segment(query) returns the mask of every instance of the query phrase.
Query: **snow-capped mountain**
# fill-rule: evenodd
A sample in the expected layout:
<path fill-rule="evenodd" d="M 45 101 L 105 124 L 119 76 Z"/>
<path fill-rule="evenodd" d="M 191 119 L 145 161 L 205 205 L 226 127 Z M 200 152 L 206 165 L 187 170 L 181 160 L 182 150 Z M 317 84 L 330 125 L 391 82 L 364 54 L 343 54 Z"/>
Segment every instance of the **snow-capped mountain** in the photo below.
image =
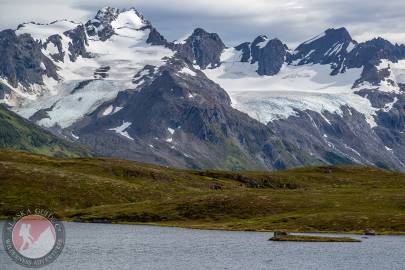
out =
<path fill-rule="evenodd" d="M 173 51 L 162 46 L 150 46 L 149 41 L 153 29 L 148 22 L 133 9 L 121 11 L 111 8 L 105 8 L 97 13 L 96 18 L 87 22 L 85 26 L 67 21 L 57 21 L 47 25 L 40 25 L 32 23 L 20 25 L 15 34 L 21 36 L 28 34 L 38 43 L 43 45 L 40 52 L 45 59 L 51 60 L 51 76 L 45 73 L 48 69 L 44 60 L 39 63 L 39 68 L 44 75 L 37 80 L 30 84 L 10 84 L 10 88 L 19 89 L 12 98 L 16 112 L 27 118 L 33 117 L 38 124 L 50 128 L 56 126 L 63 128 L 68 127 L 88 113 L 94 110 L 103 103 L 116 97 L 119 92 L 134 87 L 133 76 L 147 65 L 159 66 L 165 63 L 163 58 L 173 56 Z M 23 96 L 28 92 L 29 96 Z"/>
<path fill-rule="evenodd" d="M 218 35 L 198 28 L 193 33 L 170 43 L 135 9 L 122 10 L 107 7 L 97 12 L 95 18 L 83 23 L 56 21 L 49 24 L 24 23 L 15 30 L 0 31 L 0 96 L 14 111 L 61 136 L 83 143 L 103 154 L 173 166 L 200 168 L 259 168 L 266 169 L 325 163 L 357 163 L 405 170 L 405 46 L 394 44 L 380 38 L 361 43 L 354 41 L 345 28 L 331 29 L 303 43 L 293 50 L 278 39 L 263 35 L 234 47 L 226 47 Z"/>

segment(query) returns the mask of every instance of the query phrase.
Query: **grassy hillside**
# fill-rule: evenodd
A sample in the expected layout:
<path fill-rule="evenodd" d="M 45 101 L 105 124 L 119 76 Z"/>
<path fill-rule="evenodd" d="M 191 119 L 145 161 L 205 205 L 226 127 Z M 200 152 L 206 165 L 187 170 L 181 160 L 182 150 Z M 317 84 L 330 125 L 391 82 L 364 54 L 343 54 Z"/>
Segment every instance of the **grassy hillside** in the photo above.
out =
<path fill-rule="evenodd" d="M 89 155 L 89 150 L 81 146 L 60 139 L 29 121 L 8 110 L 4 105 L 0 105 L 0 148 L 6 148 L 26 151 L 39 154 L 43 154 L 58 157 L 72 157 L 85 156 Z"/>
<path fill-rule="evenodd" d="M 208 171 L 189 171 L 172 169 L 134 162 L 102 158 L 57 159 L 38 155 L 6 151 L 0 151 L 0 216 L 4 218 L 13 214 L 23 208 L 43 207 L 53 210 L 61 217 L 68 220 L 95 222 L 139 222 L 199 228 L 209 228 L 239 230 L 265 230 L 286 229 L 292 231 L 334 231 L 359 232 L 366 228 L 371 228 L 381 233 L 394 232 L 405 232 L 405 175 L 371 168 L 353 167 L 329 167 L 307 168 L 276 172 L 253 172 L 239 173 Z"/>

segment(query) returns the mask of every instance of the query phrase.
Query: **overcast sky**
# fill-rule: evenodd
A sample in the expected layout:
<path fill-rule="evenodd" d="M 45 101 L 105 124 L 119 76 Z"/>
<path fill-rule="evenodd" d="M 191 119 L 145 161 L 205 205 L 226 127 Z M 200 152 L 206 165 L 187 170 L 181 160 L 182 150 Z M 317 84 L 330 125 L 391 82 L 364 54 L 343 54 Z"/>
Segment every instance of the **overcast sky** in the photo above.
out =
<path fill-rule="evenodd" d="M 259 34 L 265 34 L 271 37 L 277 37 L 292 47 L 329 28 L 345 26 L 356 40 L 363 41 L 377 36 L 381 36 L 393 42 L 405 43 L 405 0 L 303 0 L 299 1 L 279 0 L 112 0 L 108 1 L 97 0 L 0 0 L 0 29 L 15 28 L 21 22 L 35 21 L 44 23 L 59 19 L 66 19 L 83 22 L 94 16 L 97 10 L 106 5 L 122 8 L 134 6 L 169 40 L 173 40 L 182 36 L 197 27 L 201 27 L 211 32 L 217 32 L 227 45 L 235 45 L 245 41 L 250 41 Z"/>

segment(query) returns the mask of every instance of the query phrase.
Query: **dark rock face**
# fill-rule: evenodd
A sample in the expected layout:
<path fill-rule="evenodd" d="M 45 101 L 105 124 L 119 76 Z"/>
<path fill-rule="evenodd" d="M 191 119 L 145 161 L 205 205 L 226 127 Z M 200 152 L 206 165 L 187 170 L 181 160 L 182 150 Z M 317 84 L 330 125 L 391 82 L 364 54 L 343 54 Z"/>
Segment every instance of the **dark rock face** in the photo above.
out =
<path fill-rule="evenodd" d="M 284 62 L 286 54 L 286 48 L 284 44 L 280 40 L 276 39 L 271 39 L 273 40 L 268 41 L 266 45 L 262 49 L 254 48 L 258 51 L 252 50 L 253 57 L 252 58 L 252 62 L 258 62 L 258 71 L 257 71 L 259 75 L 273 75 L 277 74 L 280 70 Z"/>
<path fill-rule="evenodd" d="M 380 83 L 382 81 L 389 76 L 391 72 L 388 68 L 382 69 L 379 70 L 376 66 L 369 63 L 368 63 L 364 65 L 362 73 L 360 78 L 354 83 L 354 87 L 357 87 L 361 85 L 361 83 L 365 82 L 369 82 L 371 85 L 378 86 Z"/>
<path fill-rule="evenodd" d="M 33 84 L 43 85 L 43 81 L 42 76 L 45 75 L 53 78 L 57 81 L 58 77 L 56 71 L 56 67 L 50 59 L 43 55 L 41 51 L 42 45 L 38 43 L 29 35 L 25 34 L 17 36 L 13 30 L 5 30 L 0 32 L 0 77 L 7 78 L 8 82 L 14 87 L 17 87 L 18 83 L 20 83 L 27 88 Z M 42 62 L 44 66 L 40 66 Z"/>
<path fill-rule="evenodd" d="M 102 79 L 107 78 L 109 77 L 109 73 L 108 73 L 110 69 L 110 66 L 103 66 L 95 70 L 94 75 L 93 75 L 95 79 Z M 87 82 L 86 80 L 85 82 Z"/>
<path fill-rule="evenodd" d="M 401 59 L 405 59 L 405 51 L 403 45 L 394 45 L 388 41 L 384 39 L 380 38 L 375 38 L 375 39 L 358 44 L 350 53 L 347 57 L 347 66 L 351 68 L 351 67 L 355 67 L 359 68 L 367 64 L 377 65 L 381 59 L 388 59 L 389 61 L 396 62 Z"/>
<path fill-rule="evenodd" d="M 300 151 L 311 153 L 312 157 L 318 159 L 320 163 L 335 164 L 342 164 L 358 163 L 385 168 L 389 168 L 404 169 L 403 163 L 405 156 L 399 152 L 393 152 L 387 149 L 387 137 L 381 133 L 379 126 L 372 129 L 366 121 L 363 115 L 353 109 L 346 107 L 343 111 L 343 115 L 334 114 L 325 112 L 322 116 L 315 112 L 307 110 L 299 112 L 298 116 L 290 116 L 289 118 L 272 122 L 268 124 L 271 128 L 279 137 L 284 138 L 292 143 Z M 381 117 L 377 116 L 375 121 L 379 124 Z"/>
<path fill-rule="evenodd" d="M 241 51 L 242 51 L 242 56 L 240 60 L 242 62 L 248 62 L 251 56 L 250 42 L 245 42 L 235 47 L 236 50 Z"/>
<path fill-rule="evenodd" d="M 204 69 L 208 67 L 215 67 L 220 65 L 220 57 L 222 52 L 225 48 L 224 44 L 220 38 L 216 33 L 208 33 L 204 30 L 200 28 L 196 28 L 190 37 L 186 40 L 185 44 L 176 44 L 173 46 L 175 50 L 177 50 L 181 56 L 185 58 L 192 63 L 195 61 L 197 65 Z"/>
<path fill-rule="evenodd" d="M 287 53 L 287 46 L 283 44 L 280 40 L 276 39 L 269 40 L 267 37 L 262 35 L 257 37 L 252 43 L 246 42 L 239 45 L 235 47 L 235 49 L 242 52 L 241 62 L 249 62 L 249 59 L 251 64 L 258 63 L 258 68 L 257 73 L 260 75 L 273 75 L 277 74 L 280 70 L 285 61 Z"/>
<path fill-rule="evenodd" d="M 293 145 L 289 146 L 289 142 L 277 138 L 268 127 L 240 112 L 231 107 L 228 95 L 216 84 L 209 80 L 199 70 L 194 70 L 196 76 L 178 72 L 186 64 L 178 60 L 172 60 L 165 66 L 160 68 L 154 80 L 135 91 L 129 90 L 121 93 L 117 99 L 108 105 L 125 107 L 111 116 L 102 116 L 102 108 L 74 127 L 75 134 L 79 134 L 81 142 L 90 145 L 101 153 L 162 164 L 170 166 L 197 168 L 226 168 L 231 169 L 264 168 L 280 168 L 300 164 L 300 160 L 312 160 L 304 153 L 291 153 L 284 149 L 289 149 L 293 152 Z M 115 135 L 110 129 L 122 125 L 123 121 L 133 123 L 125 130 L 134 140 Z"/>
<path fill-rule="evenodd" d="M 77 57 L 80 56 L 86 58 L 90 57 L 90 55 L 86 50 L 86 46 L 88 46 L 88 42 L 84 26 L 80 25 L 79 26 L 72 30 L 66 32 L 63 34 L 67 36 L 72 40 L 70 41 L 68 51 L 69 49 L 69 57 L 72 62 L 76 61 Z"/>
<path fill-rule="evenodd" d="M 383 58 L 395 63 L 400 59 L 405 59 L 405 49 L 404 45 L 394 45 L 388 41 L 381 38 L 377 38 L 372 40 L 361 43 L 354 49 L 351 52 L 347 57 L 346 62 L 347 68 L 358 68 L 363 67 L 363 71 L 360 79 L 356 81 L 354 86 L 358 86 L 361 82 L 368 82 L 373 85 L 379 85 L 381 81 L 382 81 L 389 76 L 391 71 L 387 68 L 378 70 L 376 66 L 378 66 Z"/>
<path fill-rule="evenodd" d="M 356 42 L 352 40 L 351 36 L 345 28 L 340 28 L 338 29 L 329 29 L 322 35 L 299 45 L 291 56 L 288 62 L 298 61 L 298 65 L 311 64 L 331 64 L 332 70 L 332 75 L 344 71 L 343 63 L 348 53 L 349 46 L 353 46 Z"/>
<path fill-rule="evenodd" d="M 65 52 L 63 51 L 62 44 L 62 38 L 60 35 L 56 34 L 49 37 L 43 46 L 46 50 L 48 48 L 46 47 L 53 45 L 58 49 L 58 53 L 52 54 L 50 55 L 53 60 L 57 62 L 63 62 L 64 60 Z"/>
<path fill-rule="evenodd" d="M 403 170 L 405 162 L 405 97 L 403 94 L 379 92 L 378 91 L 373 93 L 370 91 L 367 96 L 370 101 L 378 99 L 387 101 L 384 106 L 380 103 L 378 104 L 380 109 L 377 113 L 376 121 L 378 126 L 374 128 L 374 132 L 380 137 L 388 151 L 394 155 L 401 161 Z M 372 102 L 373 106 L 377 102 Z"/>
<path fill-rule="evenodd" d="M 368 99 L 371 103 L 374 108 L 384 108 L 385 104 L 389 103 L 394 101 L 395 95 L 393 97 L 392 93 L 379 91 L 376 89 L 372 90 L 368 89 L 362 89 L 356 92 L 356 94 L 357 94 Z"/>
<path fill-rule="evenodd" d="M 378 70 L 377 67 L 382 59 L 386 59 L 393 62 L 397 62 L 398 60 L 405 59 L 405 46 L 401 45 L 393 44 L 386 40 L 381 38 L 377 38 L 362 43 L 358 43 L 352 39 L 346 28 L 340 28 L 338 29 L 328 29 L 322 36 L 313 38 L 313 39 L 303 43 L 297 47 L 293 54 L 287 56 L 289 64 L 293 63 L 298 65 L 313 64 L 329 64 L 332 70 L 330 75 L 335 75 L 339 73 L 344 73 L 347 69 L 354 68 L 364 68 L 361 77 L 354 85 L 356 87 L 363 82 L 368 82 L 374 85 L 379 85 L 380 82 L 389 75 L 390 70 Z"/>
<path fill-rule="evenodd" d="M 52 110 L 55 105 L 55 104 L 50 107 L 51 108 L 42 109 L 34 113 L 29 119 L 31 121 L 35 123 L 36 122 L 46 118 L 49 118 L 48 112 Z"/>
<path fill-rule="evenodd" d="M 94 19 L 88 21 L 85 25 L 87 33 L 90 36 L 98 36 L 98 38 L 102 41 L 104 41 L 108 39 L 113 35 L 114 35 L 114 31 L 111 25 L 111 22 L 115 20 L 118 16 L 119 12 L 119 9 L 115 8 L 107 7 L 105 9 L 99 10 L 97 14 Z"/>
<path fill-rule="evenodd" d="M 153 45 L 169 46 L 168 42 L 167 41 L 154 27 L 149 26 L 146 28 L 150 29 L 150 32 L 147 41 L 146 39 L 146 43 Z"/>
<path fill-rule="evenodd" d="M 11 94 L 12 93 L 12 89 L 11 89 L 7 86 L 4 84 L 0 82 L 0 99 L 5 99 L 6 97 L 7 96 Z"/>

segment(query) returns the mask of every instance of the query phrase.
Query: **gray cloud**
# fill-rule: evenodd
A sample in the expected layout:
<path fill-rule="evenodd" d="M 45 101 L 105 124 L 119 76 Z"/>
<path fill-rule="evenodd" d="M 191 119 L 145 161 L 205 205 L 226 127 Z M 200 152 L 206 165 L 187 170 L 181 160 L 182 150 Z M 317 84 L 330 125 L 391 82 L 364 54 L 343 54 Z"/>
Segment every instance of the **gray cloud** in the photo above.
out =
<path fill-rule="evenodd" d="M 77 0 L 55 0 L 51 1 L 39 0 L 2 0 L 0 6 L 2 13 L 0 17 L 0 28 L 12 28 L 24 21 L 32 21 L 47 22 L 56 19 L 66 18 L 78 21 L 83 21 L 93 16 L 99 8 L 109 5 L 121 8 L 133 6 L 146 16 L 160 32 L 170 40 L 174 40 L 197 27 L 202 27 L 209 31 L 218 32 L 228 45 L 234 45 L 244 41 L 249 41 L 259 34 L 265 34 L 271 37 L 278 37 L 292 47 L 301 42 L 331 27 L 338 27 L 345 26 L 356 40 L 362 41 L 377 36 L 381 36 L 394 42 L 405 43 L 405 32 L 402 28 L 402 23 L 405 19 L 405 1 L 401 0 L 380 1 L 376 0 L 307 0 L 303 1 L 285 0 L 195 0 L 191 1 L 181 0 L 117 0 L 113 1 L 97 0 L 89 0 L 85 2 Z"/>

